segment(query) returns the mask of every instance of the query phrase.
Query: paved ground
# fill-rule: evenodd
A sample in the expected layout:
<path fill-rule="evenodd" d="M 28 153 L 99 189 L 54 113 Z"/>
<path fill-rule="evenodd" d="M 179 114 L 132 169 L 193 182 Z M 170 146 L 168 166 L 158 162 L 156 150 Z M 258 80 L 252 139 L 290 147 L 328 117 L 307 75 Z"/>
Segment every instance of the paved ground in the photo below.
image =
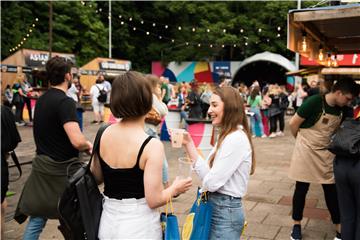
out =
<path fill-rule="evenodd" d="M 290 158 L 294 144 L 294 140 L 287 129 L 285 136 L 273 139 L 262 139 L 258 138 L 254 139 L 257 164 L 256 173 L 251 176 L 247 195 L 243 201 L 248 225 L 242 239 L 289 239 L 292 223 L 290 215 L 291 211 L 291 202 L 294 186 L 294 182 L 287 177 L 287 171 L 289 166 Z M 303 235 L 304 239 L 333 239 L 335 231 L 330 221 L 330 217 L 325 204 L 321 186 L 317 185 L 312 185 L 309 190 L 303 222 Z M 21 179 L 15 182 L 10 182 L 10 191 L 14 191 L 15 195 L 7 198 L 9 205 L 6 217 L 5 234 L 5 239 L 21 239 L 25 224 L 19 225 L 12 218 L 13 212 L 24 182 L 28 176 L 31 169 L 31 165 L 27 164 L 23 166 L 23 175 Z M 35 153 L 34 144 L 32 136 L 32 128 L 28 127 L 20 127 L 19 129 L 23 140 L 16 151 L 21 162 L 30 162 Z M 196 189 L 200 182 L 194 174 L 193 176 L 194 184 L 192 190 L 174 200 L 174 207 L 181 226 L 190 207 L 194 201 Z M 171 178 L 176 177 L 177 165 L 177 158 L 184 155 L 183 149 L 172 149 L 168 142 L 164 142 L 167 156 L 170 168 L 169 173 Z M 61 234 L 57 229 L 57 221 L 51 220 L 47 224 L 45 229 L 41 236 L 41 239 L 63 239 Z M 94 139 L 98 125 L 91 125 L 92 116 L 90 112 L 86 112 L 84 119 L 85 134 L 90 140 Z M 17 173 L 16 168 L 10 168 L 11 178 L 15 178 Z"/>

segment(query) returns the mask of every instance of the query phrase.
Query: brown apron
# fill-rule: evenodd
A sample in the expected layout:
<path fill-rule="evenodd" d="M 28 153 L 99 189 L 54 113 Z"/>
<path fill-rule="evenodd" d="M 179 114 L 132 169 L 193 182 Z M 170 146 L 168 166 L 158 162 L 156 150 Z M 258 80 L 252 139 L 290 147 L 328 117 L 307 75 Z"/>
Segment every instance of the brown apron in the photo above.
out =
<path fill-rule="evenodd" d="M 289 173 L 289 178 L 302 182 L 326 184 L 331 184 L 335 183 L 333 169 L 333 162 L 335 155 L 328 151 L 327 148 L 330 142 L 330 138 L 340 125 L 342 117 L 342 113 L 340 116 L 331 115 L 326 113 L 323 105 L 323 112 L 319 120 L 315 124 L 315 125 L 309 128 L 300 128 L 297 135 L 294 149 L 291 161 Z"/>

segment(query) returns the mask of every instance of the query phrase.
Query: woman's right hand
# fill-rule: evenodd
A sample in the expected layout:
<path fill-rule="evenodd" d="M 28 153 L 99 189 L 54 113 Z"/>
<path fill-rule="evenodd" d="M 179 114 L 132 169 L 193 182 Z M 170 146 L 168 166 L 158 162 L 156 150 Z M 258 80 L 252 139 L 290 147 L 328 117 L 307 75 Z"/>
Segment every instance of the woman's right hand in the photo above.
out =
<path fill-rule="evenodd" d="M 192 185 L 192 178 L 190 177 L 183 179 L 176 177 L 174 181 L 171 186 L 173 188 L 172 195 L 173 197 L 180 194 L 184 193 L 189 190 Z"/>

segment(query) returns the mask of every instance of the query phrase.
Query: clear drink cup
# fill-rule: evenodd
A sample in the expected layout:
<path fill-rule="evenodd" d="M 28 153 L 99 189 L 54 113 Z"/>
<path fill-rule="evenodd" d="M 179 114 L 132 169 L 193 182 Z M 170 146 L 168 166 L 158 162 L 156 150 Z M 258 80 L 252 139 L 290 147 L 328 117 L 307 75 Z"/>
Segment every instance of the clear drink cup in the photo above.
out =
<path fill-rule="evenodd" d="M 190 177 L 191 177 L 192 169 L 192 163 L 190 158 L 184 157 L 179 157 L 178 160 L 178 174 L 179 178 L 184 179 Z"/>

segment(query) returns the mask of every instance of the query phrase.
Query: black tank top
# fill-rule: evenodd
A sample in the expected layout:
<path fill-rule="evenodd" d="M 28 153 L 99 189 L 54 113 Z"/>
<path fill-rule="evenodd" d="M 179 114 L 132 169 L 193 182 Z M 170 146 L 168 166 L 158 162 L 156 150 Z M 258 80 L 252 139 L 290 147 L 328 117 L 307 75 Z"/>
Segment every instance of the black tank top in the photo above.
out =
<path fill-rule="evenodd" d="M 150 135 L 142 144 L 138 154 L 136 163 L 133 168 L 115 169 L 109 166 L 101 157 L 99 153 L 100 146 L 97 153 L 99 157 L 104 179 L 104 195 L 110 198 L 120 199 L 134 198 L 139 199 L 145 197 L 144 188 L 144 182 L 143 178 L 144 172 L 139 165 L 140 158 L 146 144 L 150 141 L 152 137 Z"/>

